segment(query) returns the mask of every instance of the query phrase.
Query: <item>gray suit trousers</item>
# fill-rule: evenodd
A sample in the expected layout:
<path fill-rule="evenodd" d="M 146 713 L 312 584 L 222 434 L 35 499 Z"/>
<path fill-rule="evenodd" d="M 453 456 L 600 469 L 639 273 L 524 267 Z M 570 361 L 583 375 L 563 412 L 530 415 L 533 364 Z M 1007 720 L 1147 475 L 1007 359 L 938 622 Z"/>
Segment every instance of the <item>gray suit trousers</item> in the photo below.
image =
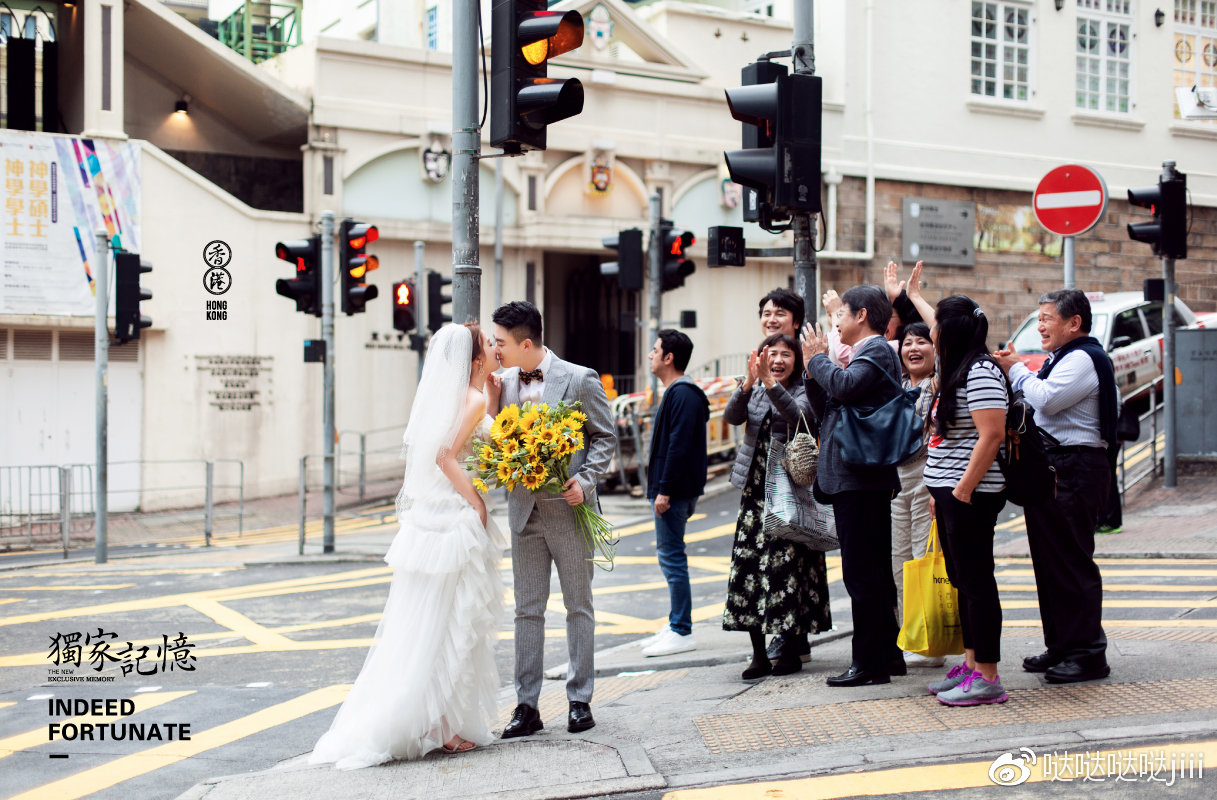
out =
<path fill-rule="evenodd" d="M 550 592 L 551 563 L 556 566 L 566 612 L 569 663 L 567 693 L 570 701 L 591 702 L 594 681 L 594 615 L 592 603 L 591 582 L 594 567 L 582 534 L 577 530 L 572 509 L 561 496 L 539 492 L 533 509 L 523 530 L 512 534 L 512 557 L 516 606 L 515 625 L 515 686 L 518 702 L 537 707 L 543 678 L 545 614 Z"/>

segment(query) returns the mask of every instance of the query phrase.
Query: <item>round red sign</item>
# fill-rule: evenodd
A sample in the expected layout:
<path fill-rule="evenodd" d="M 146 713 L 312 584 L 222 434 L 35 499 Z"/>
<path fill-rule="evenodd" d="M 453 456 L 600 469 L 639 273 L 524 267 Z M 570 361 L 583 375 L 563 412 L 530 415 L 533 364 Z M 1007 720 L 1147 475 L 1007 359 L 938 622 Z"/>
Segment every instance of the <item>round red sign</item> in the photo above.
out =
<path fill-rule="evenodd" d="M 1108 200 L 1107 188 L 1103 179 L 1098 173 L 1084 166 L 1073 164 L 1054 168 L 1043 177 L 1036 188 L 1033 199 L 1033 207 L 1036 217 L 1042 226 L 1051 232 L 1064 236 L 1075 236 L 1088 230 L 1095 225 L 1104 213 Z"/>

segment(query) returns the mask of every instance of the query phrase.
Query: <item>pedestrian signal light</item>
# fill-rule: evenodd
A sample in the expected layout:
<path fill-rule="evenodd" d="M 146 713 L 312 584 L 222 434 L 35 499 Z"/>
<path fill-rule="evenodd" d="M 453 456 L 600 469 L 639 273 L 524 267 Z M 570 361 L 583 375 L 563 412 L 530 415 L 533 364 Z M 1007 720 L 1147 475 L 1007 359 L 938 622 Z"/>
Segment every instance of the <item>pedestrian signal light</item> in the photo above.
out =
<path fill-rule="evenodd" d="M 452 301 L 452 297 L 443 293 L 444 288 L 452 284 L 452 279 L 446 278 L 434 271 L 427 271 L 427 305 L 428 327 L 431 332 L 435 333 L 446 323 L 452 321 L 452 315 L 444 312 L 444 305 Z"/>
<path fill-rule="evenodd" d="M 669 220 L 661 219 L 660 231 L 661 239 L 661 252 L 663 260 L 661 267 L 661 291 L 669 291 L 683 286 L 686 278 L 695 272 L 695 263 L 686 257 L 687 250 L 696 242 L 692 232 L 678 228 Z"/>
<path fill-rule="evenodd" d="M 393 318 L 394 328 L 400 332 L 407 333 L 413 332 L 417 326 L 416 305 L 416 298 L 413 284 L 407 280 L 393 284 Z"/>
<path fill-rule="evenodd" d="M 512 154 L 534 149 L 546 149 L 546 125 L 579 114 L 583 108 L 584 95 L 581 83 L 576 78 L 552 79 L 547 76 L 548 59 L 580 47 L 584 37 L 583 19 L 577 11 L 548 11 L 548 0 L 495 0 L 492 10 L 491 145 Z"/>
<path fill-rule="evenodd" d="M 295 268 L 295 277 L 290 279 L 277 279 L 275 292 L 296 302 L 296 311 L 321 316 L 321 294 L 318 274 L 320 261 L 320 235 L 314 235 L 308 239 L 280 242 L 275 245 L 275 253 L 277 258 L 292 264 Z"/>

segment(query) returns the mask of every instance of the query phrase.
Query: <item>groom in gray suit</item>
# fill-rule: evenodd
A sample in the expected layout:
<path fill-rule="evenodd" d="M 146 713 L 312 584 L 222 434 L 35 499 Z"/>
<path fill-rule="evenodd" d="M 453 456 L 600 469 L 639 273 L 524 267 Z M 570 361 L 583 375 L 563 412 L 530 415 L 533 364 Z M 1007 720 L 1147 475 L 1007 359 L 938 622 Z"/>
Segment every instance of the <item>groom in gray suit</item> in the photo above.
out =
<path fill-rule="evenodd" d="M 588 417 L 584 425 L 585 447 L 573 454 L 563 493 L 533 492 L 519 485 L 508 496 L 515 598 L 515 686 L 518 704 L 501 737 L 510 738 L 533 734 L 544 727 L 537 708 L 543 674 L 545 612 L 550 592 L 551 563 L 556 566 L 567 617 L 569 732 L 579 732 L 595 726 L 589 705 L 593 690 L 594 616 L 591 591 L 592 555 L 576 525 L 573 507 L 583 502 L 597 507 L 597 483 L 609 465 L 615 446 L 614 424 L 604 388 L 595 372 L 562 360 L 542 345 L 542 322 L 539 310 L 529 302 L 515 301 L 499 307 L 493 315 L 496 358 L 508 371 L 488 382 L 488 407 L 498 410 L 527 402 L 550 404 L 581 402 L 580 410 Z"/>

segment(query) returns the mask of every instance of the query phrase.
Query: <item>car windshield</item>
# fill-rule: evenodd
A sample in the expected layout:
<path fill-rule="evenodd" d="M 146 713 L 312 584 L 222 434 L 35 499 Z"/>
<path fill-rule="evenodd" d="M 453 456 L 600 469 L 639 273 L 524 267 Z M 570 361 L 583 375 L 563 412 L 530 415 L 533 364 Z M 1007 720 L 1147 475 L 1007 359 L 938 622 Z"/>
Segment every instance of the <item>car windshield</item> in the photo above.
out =
<path fill-rule="evenodd" d="M 1020 354 L 1038 354 L 1044 352 L 1041 346 L 1041 339 L 1037 327 L 1038 312 L 1028 317 L 1012 339 L 1015 350 Z M 1103 313 L 1093 314 L 1091 335 L 1101 343 L 1105 342 L 1109 321 L 1109 314 Z"/>

